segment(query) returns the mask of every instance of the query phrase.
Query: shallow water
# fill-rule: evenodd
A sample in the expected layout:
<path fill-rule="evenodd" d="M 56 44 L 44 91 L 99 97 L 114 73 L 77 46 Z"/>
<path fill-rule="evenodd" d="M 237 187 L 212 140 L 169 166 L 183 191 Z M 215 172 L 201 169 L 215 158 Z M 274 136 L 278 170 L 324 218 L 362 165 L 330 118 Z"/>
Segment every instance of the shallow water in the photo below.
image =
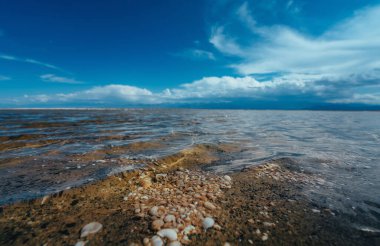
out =
<path fill-rule="evenodd" d="M 285 157 L 289 158 L 298 165 L 300 170 L 319 176 L 319 181 L 304 191 L 317 206 L 329 207 L 334 211 L 354 217 L 352 224 L 358 227 L 378 227 L 380 223 L 380 112 L 279 111 L 225 110 L 121 110 L 4 110 L 0 111 L 0 204 L 39 196 L 102 178 L 111 173 L 130 168 L 123 166 L 123 159 L 136 158 L 136 167 L 143 167 L 145 158 L 157 158 L 175 153 L 194 144 L 213 143 L 211 144 L 228 143 L 242 145 L 243 151 L 222 162 L 210 166 L 207 170 L 223 173 L 236 171 L 245 167 Z M 77 157 L 94 150 L 126 145 L 134 142 L 158 142 L 161 146 L 107 155 L 105 160 L 84 160 Z M 354 216 L 363 216 L 357 221 Z"/>

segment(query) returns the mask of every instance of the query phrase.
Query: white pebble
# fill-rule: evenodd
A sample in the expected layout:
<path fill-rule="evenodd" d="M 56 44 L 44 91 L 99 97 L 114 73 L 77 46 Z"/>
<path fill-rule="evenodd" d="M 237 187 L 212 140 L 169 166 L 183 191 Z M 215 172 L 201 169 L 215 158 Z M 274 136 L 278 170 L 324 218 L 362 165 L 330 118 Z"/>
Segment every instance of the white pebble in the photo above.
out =
<path fill-rule="evenodd" d="M 164 219 L 165 222 L 175 222 L 176 218 L 174 215 L 168 214 Z"/>
<path fill-rule="evenodd" d="M 159 236 L 153 236 L 151 239 L 152 246 L 163 246 L 164 244 L 162 240 Z"/>
<path fill-rule="evenodd" d="M 208 217 L 204 219 L 202 224 L 205 230 L 207 230 L 209 228 L 213 227 L 214 223 L 215 223 L 214 219 L 210 218 L 212 217 Z"/>
<path fill-rule="evenodd" d="M 93 234 L 96 233 L 101 230 L 103 226 L 98 222 L 91 222 L 83 227 L 81 231 L 81 237 L 85 237 L 89 235 L 89 234 Z"/>
<path fill-rule="evenodd" d="M 177 232 L 173 229 L 163 229 L 157 232 L 158 233 L 156 234 L 160 236 L 160 237 L 167 238 L 171 241 L 176 241 L 177 239 Z"/>
<path fill-rule="evenodd" d="M 160 209 L 156 206 L 155 206 L 151 208 L 149 212 L 151 214 L 149 215 L 156 216 L 158 215 L 158 209 Z"/>

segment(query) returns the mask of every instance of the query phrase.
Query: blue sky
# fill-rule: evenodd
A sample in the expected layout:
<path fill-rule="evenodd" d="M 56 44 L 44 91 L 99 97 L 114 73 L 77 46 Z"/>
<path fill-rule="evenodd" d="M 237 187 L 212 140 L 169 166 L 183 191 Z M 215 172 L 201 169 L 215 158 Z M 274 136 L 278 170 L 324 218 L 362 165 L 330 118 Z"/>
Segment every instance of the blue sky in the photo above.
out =
<path fill-rule="evenodd" d="M 122 107 L 135 106 L 243 108 L 277 108 L 292 109 L 315 108 L 357 108 L 361 109 L 380 108 L 380 1 L 346 0 L 313 1 L 297 0 L 254 0 L 250 1 L 230 0 L 168 0 L 164 1 L 130 0 L 89 1 L 64 0 L 60 1 L 40 0 L 2 0 L 0 6 L 0 107 Z"/>

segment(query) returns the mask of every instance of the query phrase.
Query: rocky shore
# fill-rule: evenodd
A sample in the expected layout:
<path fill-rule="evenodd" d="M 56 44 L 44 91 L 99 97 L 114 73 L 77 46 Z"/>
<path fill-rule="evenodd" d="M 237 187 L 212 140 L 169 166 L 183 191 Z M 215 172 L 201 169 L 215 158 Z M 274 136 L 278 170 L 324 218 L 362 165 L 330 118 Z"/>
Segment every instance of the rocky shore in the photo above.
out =
<path fill-rule="evenodd" d="M 369 245 L 379 243 L 378 237 L 365 237 L 349 227 L 345 227 L 336 212 L 312 204 L 302 193 L 303 187 L 317 181 L 313 174 L 306 174 L 293 167 L 291 161 L 283 158 L 227 175 L 218 175 L 205 171 L 204 167 L 211 165 L 219 159 L 219 153 L 232 153 L 238 149 L 232 146 L 214 146 L 202 145 L 156 161 L 152 161 L 144 168 L 128 172 L 119 173 L 102 180 L 30 201 L 26 201 L 0 207 L 0 245 L 149 245 L 153 246 L 166 245 L 325 245 Z"/>

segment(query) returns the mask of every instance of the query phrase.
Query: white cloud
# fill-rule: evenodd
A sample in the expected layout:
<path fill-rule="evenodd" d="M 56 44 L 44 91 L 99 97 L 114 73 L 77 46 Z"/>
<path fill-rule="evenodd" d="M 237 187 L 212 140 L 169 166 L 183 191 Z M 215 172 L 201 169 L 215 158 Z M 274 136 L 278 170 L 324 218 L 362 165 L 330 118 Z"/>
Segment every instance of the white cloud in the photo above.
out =
<path fill-rule="evenodd" d="M 338 99 L 330 100 L 327 102 L 334 103 L 341 103 L 346 104 L 357 103 L 375 105 L 380 105 L 380 93 L 368 94 L 370 93 L 366 93 L 362 94 L 353 94 L 351 97 L 347 98 Z"/>
<path fill-rule="evenodd" d="M 69 84 L 81 84 L 84 82 L 80 81 L 76 80 L 77 79 L 63 77 L 54 75 L 55 74 L 45 74 L 40 76 L 41 79 L 46 82 L 62 83 Z"/>
<path fill-rule="evenodd" d="M 187 49 L 174 55 L 178 56 L 195 60 L 216 60 L 216 59 L 215 55 L 211 52 L 205 50 L 199 49 Z"/>
<path fill-rule="evenodd" d="M 11 78 L 7 76 L 0 75 L 0 81 L 4 81 L 12 79 Z"/>
<path fill-rule="evenodd" d="M 224 27 L 216 27 L 214 28 L 213 28 L 211 36 L 209 40 L 211 44 L 221 52 L 227 55 L 242 56 L 244 56 L 244 52 L 242 48 L 237 44 L 235 40 L 230 37 L 226 36 L 224 32 Z"/>
<path fill-rule="evenodd" d="M 13 56 L 7 55 L 0 55 L 0 59 L 4 60 L 13 61 L 21 62 L 38 65 L 44 67 L 48 68 L 62 71 L 62 69 L 58 67 L 51 64 L 38 61 L 33 59 L 27 58 L 21 58 Z"/>
<path fill-rule="evenodd" d="M 259 81 L 251 76 L 239 77 L 232 77 L 228 76 L 218 77 L 206 77 L 189 83 L 183 84 L 175 88 L 166 89 L 160 92 L 153 92 L 147 89 L 126 85 L 114 84 L 94 87 L 87 90 L 79 91 L 71 93 L 63 93 L 52 95 L 27 95 L 24 97 L 25 101 L 44 103 L 56 103 L 113 104 L 117 103 L 124 104 L 144 104 L 148 105 L 157 104 L 170 104 L 194 102 L 218 102 L 227 99 L 232 99 L 246 98 L 270 101 L 275 101 L 279 97 L 288 96 L 310 98 L 318 98 L 322 102 L 342 102 L 343 99 L 348 99 L 344 81 L 335 80 L 319 75 L 291 74 L 293 75 L 284 75 L 276 78 L 263 81 Z M 367 98 L 368 103 L 372 98 Z M 372 104 L 377 103 L 374 100 Z"/>
<path fill-rule="evenodd" d="M 219 27 L 211 33 L 210 42 L 221 52 L 227 55 L 234 55 L 242 59 L 240 62 L 232 65 L 238 72 L 245 75 L 249 74 L 272 73 L 284 72 L 287 73 L 310 73 L 317 74 L 346 76 L 352 74 L 368 73 L 372 70 L 380 67 L 380 29 L 377 27 L 380 26 L 380 6 L 369 8 L 359 11 L 351 18 L 331 28 L 321 35 L 316 37 L 312 37 L 285 26 L 275 26 L 269 27 L 257 25 L 247 8 L 247 4 L 243 4 L 237 11 L 239 17 L 251 30 L 255 41 L 249 45 L 238 44 L 235 38 L 228 33 L 223 27 Z"/>
<path fill-rule="evenodd" d="M 24 95 L 24 102 L 50 103 L 79 103 L 102 104 L 122 103 L 135 104 L 135 103 L 142 104 L 152 104 L 159 103 L 162 101 L 149 90 L 132 86 L 127 85 L 109 84 L 111 85 L 98 86 L 91 88 L 87 90 L 79 91 L 71 93 L 62 93 L 51 95 L 42 94 L 38 95 Z"/>

